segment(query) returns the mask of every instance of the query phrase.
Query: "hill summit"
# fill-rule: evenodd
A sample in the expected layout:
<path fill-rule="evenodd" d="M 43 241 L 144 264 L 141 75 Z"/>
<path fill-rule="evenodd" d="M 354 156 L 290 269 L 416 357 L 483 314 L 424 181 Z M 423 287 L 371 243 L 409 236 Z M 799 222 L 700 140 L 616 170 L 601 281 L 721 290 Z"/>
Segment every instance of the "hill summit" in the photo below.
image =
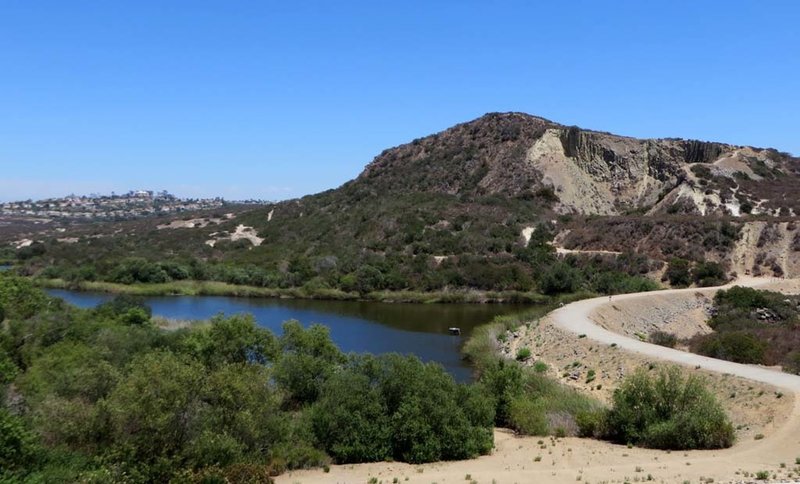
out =
<path fill-rule="evenodd" d="M 756 213 L 775 212 L 782 207 L 786 197 L 776 200 L 758 198 L 764 191 L 757 182 L 798 175 L 798 160 L 775 150 L 683 139 L 638 139 L 561 125 L 543 118 L 520 113 L 490 113 L 477 119 L 385 151 L 373 160 L 355 182 L 379 193 L 435 192 L 466 196 L 495 195 L 518 197 L 551 192 L 558 199 L 557 212 L 609 215 L 644 209 L 660 212 L 672 209 L 677 204 L 681 212 L 704 214 L 712 213 L 739 215 L 743 203 Z"/>

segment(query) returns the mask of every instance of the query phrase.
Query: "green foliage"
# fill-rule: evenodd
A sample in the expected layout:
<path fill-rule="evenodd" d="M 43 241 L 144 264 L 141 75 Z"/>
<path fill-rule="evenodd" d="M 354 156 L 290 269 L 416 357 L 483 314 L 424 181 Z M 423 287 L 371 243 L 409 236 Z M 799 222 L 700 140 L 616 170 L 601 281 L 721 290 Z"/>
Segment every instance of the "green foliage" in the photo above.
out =
<path fill-rule="evenodd" d="M 695 340 L 694 348 L 698 353 L 715 358 L 727 360 L 742 363 L 746 363 L 759 364 L 764 362 L 764 358 L 767 347 L 767 343 L 762 341 L 752 334 L 744 331 L 734 331 L 707 335 Z"/>
<path fill-rule="evenodd" d="M 11 319 L 26 319 L 46 309 L 51 303 L 51 299 L 45 295 L 43 291 L 34 287 L 30 281 L 18 277 L 4 272 L 0 272 L 0 307 L 3 307 L 4 317 Z"/>
<path fill-rule="evenodd" d="M 511 428 L 520 433 L 526 435 L 542 436 L 548 435 L 549 427 L 546 413 L 543 401 L 529 398 L 526 396 L 520 396 L 513 399 L 509 407 L 509 421 Z"/>
<path fill-rule="evenodd" d="M 671 348 L 674 348 L 677 343 L 677 338 L 674 334 L 661 331 L 653 331 L 649 336 L 649 342 L 654 344 Z"/>
<path fill-rule="evenodd" d="M 289 321 L 283 324 L 283 333 L 279 342 L 282 352 L 280 358 L 275 366 L 275 378 L 278 384 L 288 395 L 291 402 L 295 405 L 301 405 L 313 402 L 319 397 L 323 385 L 332 374 L 335 366 L 344 362 L 345 357 L 333 343 L 330 339 L 327 327 L 319 325 L 313 325 L 305 330 L 298 321 Z"/>
<path fill-rule="evenodd" d="M 544 269 L 539 279 L 539 288 L 542 293 L 550 295 L 565 293 L 576 292 L 580 287 L 582 283 L 582 273 L 577 269 L 563 262 L 557 262 Z"/>
<path fill-rule="evenodd" d="M 414 357 L 401 357 L 397 355 L 353 357 L 344 369 L 326 382 L 320 399 L 312 411 L 313 428 L 317 439 L 338 463 L 359 462 L 391 459 L 417 463 L 473 457 L 489 451 L 493 444 L 491 426 L 495 414 L 490 398 L 474 387 L 470 388 L 459 385 L 438 365 L 424 364 Z"/>
<path fill-rule="evenodd" d="M 278 343 L 274 335 L 268 330 L 258 327 L 252 315 L 237 315 L 227 318 L 222 315 L 217 315 L 210 320 L 210 324 L 200 326 L 190 333 L 184 339 L 182 343 L 186 351 L 192 354 L 207 366 L 214 368 L 227 364 L 244 363 L 264 363 L 276 357 L 278 352 Z"/>
<path fill-rule="evenodd" d="M 575 417 L 579 436 L 591 438 L 596 437 L 603 437 L 607 432 L 606 427 L 607 423 L 606 421 L 607 411 L 604 409 L 597 409 L 593 410 L 583 411 L 577 413 Z"/>
<path fill-rule="evenodd" d="M 98 316 L 116 318 L 123 317 L 130 312 L 136 310 L 143 312 L 148 320 L 152 315 L 152 309 L 146 305 L 141 298 L 134 296 L 123 294 L 116 296 L 112 299 L 97 306 L 94 311 Z"/>
<path fill-rule="evenodd" d="M 759 290 L 747 287 L 735 286 L 727 290 L 718 291 L 714 299 L 715 304 L 720 308 L 726 308 L 726 313 L 733 309 L 743 310 L 748 310 L 760 308 L 766 308 L 784 313 L 788 311 L 791 312 L 791 308 L 789 304 L 785 303 L 786 296 L 776 292 Z"/>
<path fill-rule="evenodd" d="M 313 409 L 312 418 L 314 432 L 323 448 L 339 463 L 364 462 L 380 461 L 390 457 L 391 451 L 389 420 L 386 408 L 379 390 L 371 386 L 368 376 L 352 372 L 335 375 L 325 386 L 320 400 Z"/>
<path fill-rule="evenodd" d="M 763 291 L 736 286 L 728 290 L 719 291 L 715 296 L 714 316 L 707 322 L 716 332 L 708 335 L 696 336 L 689 342 L 693 351 L 715 357 L 743 363 L 754 363 L 770 365 L 781 365 L 787 371 L 796 372 L 800 371 L 800 358 L 797 349 L 800 339 L 796 329 L 800 321 L 800 309 L 797 304 L 797 298 L 770 291 Z"/>
<path fill-rule="evenodd" d="M 703 261 L 705 262 L 698 262 L 692 271 L 692 276 L 694 281 L 698 286 L 703 287 L 719 286 L 725 283 L 727 278 L 723 267 L 719 263 Z"/>
<path fill-rule="evenodd" d="M 620 272 L 614 271 L 600 272 L 592 281 L 592 289 L 597 292 L 603 294 L 616 294 L 653 291 L 659 289 L 659 285 L 655 282 L 645 277 L 633 276 Z"/>
<path fill-rule="evenodd" d="M 652 374 L 646 369 L 641 369 L 627 378 L 613 396 L 613 406 L 606 416 L 605 429 L 606 437 L 618 442 L 663 449 L 709 449 L 730 447 L 734 439 L 733 427 L 718 402 L 706 388 L 704 382 L 696 376 L 684 377 L 678 367 L 669 367 Z"/>
<path fill-rule="evenodd" d="M 203 438 L 203 434 L 195 425 L 201 418 L 201 408 L 199 398 L 203 386 L 204 368 L 196 361 L 164 350 L 143 355 L 133 361 L 128 369 L 128 374 L 113 391 L 106 403 L 108 409 L 111 427 L 111 436 L 126 462 L 140 466 L 147 466 L 151 478 L 160 480 L 169 476 L 170 471 L 182 464 L 178 461 L 189 444 Z"/>
<path fill-rule="evenodd" d="M 0 481 L 7 477 L 11 477 L 12 473 L 28 468 L 36 460 L 37 449 L 34 435 L 25 425 L 21 418 L 13 415 L 4 408 L 0 407 Z"/>
<path fill-rule="evenodd" d="M 690 262 L 684 259 L 674 258 L 670 260 L 665 276 L 670 283 L 671 286 L 676 287 L 688 287 L 691 283 L 691 270 Z"/>
<path fill-rule="evenodd" d="M 479 382 L 486 392 L 493 397 L 495 404 L 495 423 L 499 426 L 507 426 L 510 421 L 510 413 L 511 403 L 523 393 L 523 374 L 522 369 L 518 364 L 509 362 L 502 359 L 495 359 L 494 363 L 483 370 Z"/>
<path fill-rule="evenodd" d="M 524 361 L 530 358 L 532 354 L 530 349 L 526 347 L 525 348 L 521 348 L 517 351 L 516 358 L 519 361 Z"/>

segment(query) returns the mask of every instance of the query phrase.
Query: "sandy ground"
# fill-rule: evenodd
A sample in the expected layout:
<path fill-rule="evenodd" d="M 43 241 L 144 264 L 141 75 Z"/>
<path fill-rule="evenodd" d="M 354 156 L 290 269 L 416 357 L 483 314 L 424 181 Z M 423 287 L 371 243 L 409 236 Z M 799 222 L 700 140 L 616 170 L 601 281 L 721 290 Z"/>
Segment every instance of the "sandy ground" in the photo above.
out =
<path fill-rule="evenodd" d="M 690 369 L 704 375 L 728 412 L 737 429 L 737 444 L 730 449 L 715 451 L 671 452 L 624 447 L 590 439 L 519 437 L 499 428 L 495 433 L 496 448 L 492 454 L 468 461 L 435 463 L 417 466 L 399 463 L 383 463 L 331 466 L 329 474 L 319 470 L 293 472 L 277 477 L 277 483 L 367 483 L 372 476 L 382 483 L 401 482 L 429 483 L 460 482 L 500 483 L 627 482 L 755 482 L 756 472 L 767 471 L 770 479 L 792 482 L 800 473 L 796 459 L 800 458 L 800 400 L 794 396 L 800 389 L 800 377 L 751 366 L 728 367 L 729 362 L 703 361 L 699 370 L 692 359 Z M 501 350 L 511 358 L 519 347 L 531 347 L 535 359 L 548 363 L 548 374 L 608 402 L 613 390 L 626 375 L 641 365 L 660 364 L 660 359 L 703 358 L 679 351 L 669 353 L 659 346 L 656 354 L 641 353 L 640 340 L 609 331 L 596 325 L 594 319 L 614 330 L 637 327 L 640 315 L 654 324 L 653 314 L 662 314 L 669 325 L 681 325 L 673 316 L 685 304 L 695 304 L 696 290 L 673 290 L 639 295 L 617 296 L 609 303 L 607 298 L 573 303 L 518 331 Z M 800 280 L 774 283 L 763 281 L 744 281 L 752 285 L 794 293 L 800 292 Z M 610 324 L 613 307 L 632 303 Z M 564 321 L 575 324 L 577 320 L 586 323 L 579 329 L 562 327 Z M 587 383 L 588 369 L 596 369 L 596 379 Z M 613 346 L 601 338 L 614 338 L 617 344 Z M 703 297 L 708 297 L 714 290 L 703 290 Z M 592 326 L 600 335 L 590 332 Z"/>
<path fill-rule="evenodd" d="M 217 225 L 221 223 L 223 219 L 215 218 L 194 218 L 196 219 L 184 220 L 174 220 L 167 224 L 162 224 L 157 226 L 158 230 L 170 229 L 193 228 L 203 228 L 211 224 Z"/>
<path fill-rule="evenodd" d="M 224 240 L 229 240 L 234 242 L 240 240 L 249 240 L 253 246 L 260 246 L 265 239 L 258 237 L 257 232 L 254 228 L 241 224 L 238 225 L 233 233 L 226 236 L 216 234 L 215 232 L 210 235 L 215 238 L 209 239 L 205 243 L 213 248 L 217 242 Z"/>

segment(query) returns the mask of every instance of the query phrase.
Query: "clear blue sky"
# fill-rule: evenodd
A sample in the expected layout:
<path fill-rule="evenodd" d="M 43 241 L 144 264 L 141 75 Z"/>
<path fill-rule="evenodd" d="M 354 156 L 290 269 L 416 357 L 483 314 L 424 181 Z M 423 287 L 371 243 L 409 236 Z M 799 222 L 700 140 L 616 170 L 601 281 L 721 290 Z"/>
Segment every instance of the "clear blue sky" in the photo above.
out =
<path fill-rule="evenodd" d="M 281 199 L 335 187 L 355 176 L 379 151 L 493 111 L 524 111 L 568 124 L 640 137 L 685 137 L 773 147 L 800 155 L 800 1 L 468 1 L 202 1 L 2 0 L 0 12 L 0 200 L 139 188 L 166 189 L 181 195 Z"/>

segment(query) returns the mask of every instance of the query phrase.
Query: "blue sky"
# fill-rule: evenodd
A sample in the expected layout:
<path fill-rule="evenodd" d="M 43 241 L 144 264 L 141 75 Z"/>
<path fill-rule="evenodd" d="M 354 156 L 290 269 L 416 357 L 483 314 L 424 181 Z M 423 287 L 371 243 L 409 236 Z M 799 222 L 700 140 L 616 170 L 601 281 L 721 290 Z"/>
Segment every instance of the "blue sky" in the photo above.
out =
<path fill-rule="evenodd" d="M 180 195 L 281 199 L 333 188 L 357 175 L 365 164 L 384 149 L 494 111 L 524 111 L 568 124 L 640 137 L 685 137 L 777 148 L 800 155 L 800 1 L 579 1 L 564 2 L 440 0 L 393 2 L 369 1 L 193 1 L 5 0 L 0 3 L 0 200 L 141 188 L 166 189 Z"/>

